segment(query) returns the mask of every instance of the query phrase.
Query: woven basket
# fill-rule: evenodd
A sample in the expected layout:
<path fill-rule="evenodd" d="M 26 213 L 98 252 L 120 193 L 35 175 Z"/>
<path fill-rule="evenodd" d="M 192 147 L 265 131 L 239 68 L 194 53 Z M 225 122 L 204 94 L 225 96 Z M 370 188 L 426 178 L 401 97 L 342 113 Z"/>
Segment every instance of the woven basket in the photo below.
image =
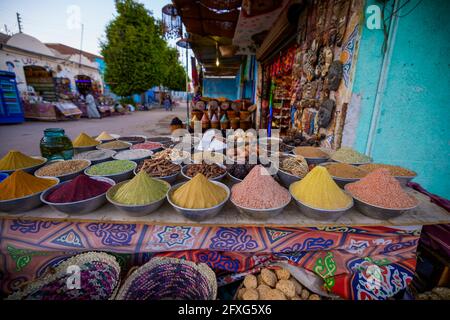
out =
<path fill-rule="evenodd" d="M 55 267 L 54 271 L 30 282 L 22 289 L 10 295 L 6 300 L 106 300 L 114 298 L 116 292 L 120 283 L 120 267 L 115 257 L 111 255 L 101 252 L 88 252 L 71 257 Z M 71 275 L 68 271 L 69 266 L 78 266 L 80 269 L 80 289 L 69 289 L 67 285 L 67 281 Z"/>
<path fill-rule="evenodd" d="M 117 300 L 215 300 L 217 295 L 217 283 L 215 274 L 207 265 L 202 263 L 198 264 L 188 261 L 174 258 L 162 258 L 158 257 L 152 259 L 144 265 L 136 270 L 125 280 L 116 297 Z"/>

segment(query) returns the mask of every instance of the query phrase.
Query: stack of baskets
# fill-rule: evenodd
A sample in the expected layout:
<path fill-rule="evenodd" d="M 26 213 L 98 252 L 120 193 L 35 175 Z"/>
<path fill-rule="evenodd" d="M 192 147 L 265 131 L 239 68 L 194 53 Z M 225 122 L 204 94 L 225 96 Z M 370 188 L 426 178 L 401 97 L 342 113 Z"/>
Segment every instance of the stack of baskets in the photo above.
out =
<path fill-rule="evenodd" d="M 141 267 L 134 269 L 120 287 L 120 279 L 121 270 L 115 256 L 100 252 L 89 252 L 74 256 L 59 264 L 54 270 L 35 280 L 28 283 L 20 290 L 7 297 L 8 300 L 142 300 L 215 300 L 217 296 L 217 283 L 215 273 L 204 263 L 197 264 L 192 262 L 174 258 L 158 257 L 152 259 Z"/>
<path fill-rule="evenodd" d="M 119 291 L 116 300 L 215 300 L 217 295 L 217 286 L 216 277 L 213 271 L 205 264 L 197 264 L 192 262 L 174 258 L 153 258 L 147 263 L 136 270 L 129 276 Z"/>

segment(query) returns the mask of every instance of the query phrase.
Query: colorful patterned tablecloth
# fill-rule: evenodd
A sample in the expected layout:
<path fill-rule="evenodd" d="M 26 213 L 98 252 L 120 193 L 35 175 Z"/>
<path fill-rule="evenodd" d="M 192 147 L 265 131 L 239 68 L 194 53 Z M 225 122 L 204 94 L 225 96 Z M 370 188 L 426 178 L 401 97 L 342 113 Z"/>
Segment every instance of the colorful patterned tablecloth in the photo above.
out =
<path fill-rule="evenodd" d="M 285 261 L 313 272 L 324 280 L 324 288 L 347 299 L 385 299 L 405 288 L 412 278 L 416 261 L 415 254 L 420 234 L 420 227 L 399 229 L 380 227 L 275 228 L 253 227 L 239 228 L 164 226 L 128 224 L 61 222 L 1 219 L 0 224 L 0 281 L 3 294 L 8 294 L 24 283 L 44 274 L 50 268 L 76 253 L 95 250 L 113 253 L 118 259 L 125 275 L 130 267 L 141 265 L 155 255 L 177 257 L 207 264 L 212 267 L 218 276 L 219 286 L 241 279 L 244 275 L 272 262 Z"/>

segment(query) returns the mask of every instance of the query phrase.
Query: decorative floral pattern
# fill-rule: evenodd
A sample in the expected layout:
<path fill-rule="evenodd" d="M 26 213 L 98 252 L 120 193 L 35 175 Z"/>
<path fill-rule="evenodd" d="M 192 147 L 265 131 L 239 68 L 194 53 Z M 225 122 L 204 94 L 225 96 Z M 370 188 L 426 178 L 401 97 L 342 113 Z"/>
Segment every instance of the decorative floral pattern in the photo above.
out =
<path fill-rule="evenodd" d="M 70 247 L 80 248 L 84 248 L 80 237 L 77 232 L 76 232 L 72 229 L 54 239 L 52 242 L 53 243 Z"/>
<path fill-rule="evenodd" d="M 7 250 L 11 258 L 15 261 L 16 265 L 16 271 L 20 271 L 28 265 L 31 261 L 33 256 L 42 255 L 46 255 L 46 253 L 44 252 L 33 251 L 33 250 L 20 249 L 8 245 Z"/>
<path fill-rule="evenodd" d="M 120 224 L 92 223 L 87 225 L 87 230 L 95 234 L 95 236 L 100 237 L 103 245 L 110 246 L 124 246 L 130 244 L 133 235 L 136 234 L 136 225 L 128 224 Z"/>
<path fill-rule="evenodd" d="M 162 226 L 131 224 L 83 223 L 68 222 L 57 224 L 30 224 L 25 227 L 38 232 L 21 233 L 18 221 L 5 219 L 0 230 L 0 247 L 6 254 L 0 256 L 1 291 L 8 294 L 22 283 L 39 277 L 68 257 L 83 251 L 100 250 L 114 253 L 125 270 L 133 266 L 140 266 L 156 256 L 168 256 L 207 264 L 215 270 L 222 284 L 241 279 L 246 274 L 264 266 L 270 262 L 285 261 L 310 271 L 321 269 L 323 274 L 327 273 L 326 254 L 332 253 L 335 266 L 334 276 L 327 276 L 331 292 L 346 298 L 360 298 L 351 287 L 353 274 L 363 271 L 348 267 L 355 260 L 355 254 L 347 251 L 348 247 L 358 251 L 358 258 L 374 265 L 385 266 L 399 264 L 411 274 L 414 272 L 416 247 L 419 234 L 386 227 L 322 228 L 268 228 L 246 227 L 239 228 Z M 406 287 L 402 273 L 398 273 L 399 286 Z M 376 277 L 376 269 L 372 267 L 372 277 Z M 367 241 L 368 245 L 355 245 Z M 315 262 L 321 259 L 321 266 Z M 85 247 L 76 247 L 80 243 Z"/>
<path fill-rule="evenodd" d="M 188 239 L 192 238 L 191 234 L 190 233 L 191 228 L 189 227 L 176 226 L 174 227 L 170 226 L 166 226 L 163 230 L 164 231 L 159 232 L 157 235 L 160 241 L 160 243 L 166 244 L 170 247 L 172 247 L 176 245 L 183 245 Z"/>
<path fill-rule="evenodd" d="M 273 243 L 291 234 L 292 234 L 292 232 L 279 229 L 267 228 L 266 227 L 266 232 L 268 236 L 270 242 Z"/>
<path fill-rule="evenodd" d="M 208 252 L 203 252 L 198 255 L 199 261 L 208 264 L 211 268 L 219 270 L 225 270 L 229 272 L 237 272 L 239 268 L 239 264 L 240 264 L 238 259 L 234 259 L 230 256 L 226 254 L 222 254 L 214 251 L 206 251 Z"/>
<path fill-rule="evenodd" d="M 235 251 L 242 251 L 255 249 L 259 246 L 256 241 L 252 239 L 252 236 L 247 234 L 247 229 L 243 228 L 218 228 L 216 234 L 211 240 L 210 249 L 214 250 Z"/>
<path fill-rule="evenodd" d="M 13 220 L 13 222 L 10 227 L 10 229 L 14 231 L 18 231 L 25 234 L 28 233 L 37 233 L 42 229 L 40 228 L 47 229 L 60 224 L 60 222 L 42 221 L 35 221 L 23 220 L 17 219 L 19 220 Z"/>
<path fill-rule="evenodd" d="M 402 250 L 409 247 L 413 247 L 417 246 L 418 239 L 414 239 L 416 240 L 411 240 L 409 241 L 396 243 L 387 245 L 381 253 L 383 254 L 390 253 L 396 251 Z"/>
<path fill-rule="evenodd" d="M 335 281 L 334 277 L 337 269 L 333 254 L 331 251 L 326 253 L 325 257 L 319 257 L 316 261 L 313 270 L 316 274 L 323 278 L 324 282 L 324 286 L 327 290 L 331 291 L 335 285 Z"/>
<path fill-rule="evenodd" d="M 359 272 L 355 272 L 352 278 L 351 283 L 353 290 L 355 299 L 362 300 L 384 300 L 394 295 L 407 286 L 412 279 L 413 273 L 405 268 L 398 264 L 378 265 L 366 259 L 358 259 L 349 265 L 352 270 L 360 270 Z"/>
<path fill-rule="evenodd" d="M 296 252 L 308 250 L 323 250 L 328 248 L 332 246 L 333 244 L 333 240 L 331 239 L 325 239 L 321 237 L 317 238 L 309 238 L 305 239 L 302 243 L 297 243 L 291 247 L 288 247 L 282 250 L 282 252 L 287 253 L 292 252 Z"/>

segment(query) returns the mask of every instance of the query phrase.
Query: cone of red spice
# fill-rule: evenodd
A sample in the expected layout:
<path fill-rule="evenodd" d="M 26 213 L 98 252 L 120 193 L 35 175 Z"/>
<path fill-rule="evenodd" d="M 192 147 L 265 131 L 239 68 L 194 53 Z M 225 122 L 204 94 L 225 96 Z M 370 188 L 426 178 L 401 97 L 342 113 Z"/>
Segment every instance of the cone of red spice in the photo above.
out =
<path fill-rule="evenodd" d="M 74 179 L 51 192 L 48 196 L 46 200 L 53 203 L 66 203 L 80 201 L 92 198 L 106 192 L 112 185 L 106 182 L 97 180 L 92 178 L 85 175 L 79 175 Z"/>
<path fill-rule="evenodd" d="M 368 174 L 358 182 L 351 183 L 346 185 L 345 189 L 350 192 L 352 196 L 369 204 L 380 207 L 392 209 L 397 209 L 410 208 L 415 206 L 418 204 L 418 200 L 406 193 L 402 188 L 398 180 L 391 176 L 389 170 L 385 169 L 378 169 Z"/>

